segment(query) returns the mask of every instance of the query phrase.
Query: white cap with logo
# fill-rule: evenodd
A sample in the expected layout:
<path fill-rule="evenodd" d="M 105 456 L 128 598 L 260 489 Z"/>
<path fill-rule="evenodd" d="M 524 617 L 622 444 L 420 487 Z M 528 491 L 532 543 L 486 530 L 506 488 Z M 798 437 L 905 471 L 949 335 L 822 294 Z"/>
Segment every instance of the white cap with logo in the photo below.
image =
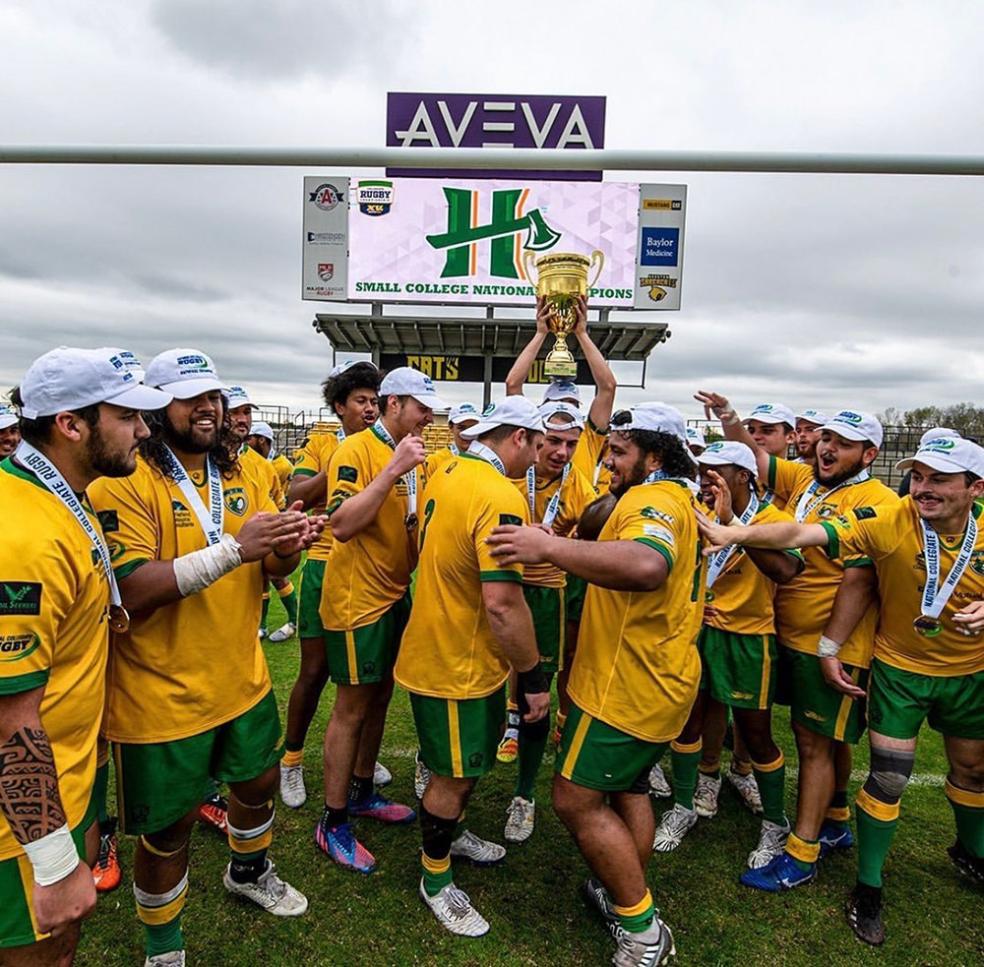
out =
<path fill-rule="evenodd" d="M 266 421 L 253 421 L 250 430 L 250 435 L 259 436 L 266 438 L 272 442 L 274 439 L 274 434 L 271 426 Z"/>
<path fill-rule="evenodd" d="M 920 441 L 920 447 L 929 441 L 934 439 L 947 437 L 956 438 L 961 437 L 961 434 L 952 429 L 943 427 L 933 427 L 922 434 Z"/>
<path fill-rule="evenodd" d="M 538 408 L 546 429 L 550 430 L 565 431 L 574 429 L 583 430 L 585 424 L 584 417 L 579 409 L 564 401 L 558 400 L 544 403 Z M 565 414 L 570 419 L 564 420 L 556 420 L 555 417 L 559 414 Z"/>
<path fill-rule="evenodd" d="M 830 431 L 846 439 L 856 442 L 871 441 L 876 447 L 880 448 L 883 441 L 883 429 L 881 423 L 872 415 L 859 411 L 842 410 L 822 425 L 820 429 Z"/>
<path fill-rule="evenodd" d="M 0 431 L 15 425 L 19 422 L 19 417 L 16 411 L 12 406 L 5 404 L 0 404 Z"/>
<path fill-rule="evenodd" d="M 225 387 L 218 378 L 214 364 L 210 357 L 198 350 L 186 348 L 177 348 L 162 352 L 152 359 L 146 369 L 145 383 L 172 394 L 176 399 L 185 400 L 193 398 L 201 394 L 218 390 L 225 391 Z"/>
<path fill-rule="evenodd" d="M 60 347 L 43 355 L 32 363 L 20 383 L 23 416 L 31 420 L 104 402 L 133 410 L 157 410 L 171 402 L 171 395 L 141 384 L 139 364 L 134 365 L 135 357 L 127 351 L 125 359 L 122 351 L 114 348 L 86 349 Z"/>
<path fill-rule="evenodd" d="M 629 408 L 630 420 L 616 424 L 613 422 L 610 426 L 611 432 L 628 432 L 634 430 L 666 433 L 675 437 L 682 443 L 685 454 L 692 462 L 697 463 L 696 459 L 689 449 L 685 420 L 680 411 L 662 402 L 648 402 Z"/>
<path fill-rule="evenodd" d="M 501 426 L 513 426 L 537 432 L 545 432 L 543 419 L 537 406 L 522 395 L 511 395 L 490 403 L 483 412 L 478 423 L 461 432 L 463 436 L 469 439 L 474 439 Z"/>
<path fill-rule="evenodd" d="M 464 402 L 452 407 L 449 413 L 448 422 L 453 425 L 457 425 L 464 422 L 474 421 L 477 422 L 480 417 L 480 413 L 477 407 L 473 404 L 469 402 Z"/>
<path fill-rule="evenodd" d="M 335 378 L 354 366 L 359 365 L 367 365 L 376 370 L 376 365 L 369 360 L 351 360 L 334 366 L 328 373 L 328 379 Z"/>
<path fill-rule="evenodd" d="M 254 406 L 245 388 L 238 385 L 230 385 L 225 392 L 228 410 L 236 409 L 243 406 Z"/>
<path fill-rule="evenodd" d="M 819 426 L 821 426 L 828 421 L 828 415 L 817 409 L 811 408 L 807 408 L 801 410 L 794 415 L 797 421 L 801 420 Z"/>
<path fill-rule="evenodd" d="M 573 381 L 565 379 L 552 380 L 544 392 L 543 403 L 561 400 L 574 400 L 580 405 L 580 392 L 578 387 Z"/>
<path fill-rule="evenodd" d="M 432 381 L 430 377 L 411 367 L 397 367 L 386 374 L 381 383 L 378 394 L 381 398 L 389 395 L 410 396 L 426 407 L 436 410 L 447 410 L 449 406 L 437 394 Z"/>
<path fill-rule="evenodd" d="M 796 417 L 789 407 L 779 403 L 760 403 L 754 407 L 750 413 L 745 417 L 743 422 L 754 420 L 761 423 L 770 424 L 786 423 L 792 428 L 795 424 Z"/>
<path fill-rule="evenodd" d="M 750 447 L 743 443 L 735 441 L 717 441 L 712 443 L 699 455 L 698 460 L 701 465 L 718 466 L 735 465 L 750 472 L 753 476 L 757 474 L 757 465 L 755 456 Z"/>
<path fill-rule="evenodd" d="M 689 446 L 698 446 L 702 448 L 707 446 L 703 432 L 699 427 L 689 426 L 686 427 L 687 442 Z"/>
<path fill-rule="evenodd" d="M 896 464 L 896 468 L 903 471 L 910 470 L 914 463 L 921 463 L 941 473 L 959 473 L 968 471 L 979 477 L 984 477 L 984 448 L 970 441 L 957 436 L 941 436 L 922 442 L 918 451 L 913 457 L 901 460 Z"/>

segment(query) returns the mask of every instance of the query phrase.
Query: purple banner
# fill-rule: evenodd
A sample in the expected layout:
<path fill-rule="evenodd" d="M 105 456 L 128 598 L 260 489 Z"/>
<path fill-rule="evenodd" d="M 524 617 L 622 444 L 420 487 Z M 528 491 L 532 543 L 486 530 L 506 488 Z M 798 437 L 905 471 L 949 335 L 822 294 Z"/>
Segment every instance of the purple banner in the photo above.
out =
<path fill-rule="evenodd" d="M 500 147 L 571 150 L 604 147 L 606 98 L 602 96 L 513 95 L 509 94 L 447 94 L 390 92 L 387 96 L 386 146 L 467 148 Z M 387 176 L 394 177 L 504 178 L 601 181 L 602 171 L 553 170 L 451 169 L 446 170 L 387 168 Z"/>

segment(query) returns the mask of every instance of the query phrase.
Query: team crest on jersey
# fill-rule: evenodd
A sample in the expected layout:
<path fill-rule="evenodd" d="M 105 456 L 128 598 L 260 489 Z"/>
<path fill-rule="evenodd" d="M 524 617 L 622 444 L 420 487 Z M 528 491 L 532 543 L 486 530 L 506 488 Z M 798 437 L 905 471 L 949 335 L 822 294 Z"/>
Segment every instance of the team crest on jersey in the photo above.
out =
<path fill-rule="evenodd" d="M 822 520 L 828 519 L 837 515 L 837 508 L 831 505 L 823 504 L 816 509 L 816 516 Z"/>
<path fill-rule="evenodd" d="M 96 512 L 101 527 L 104 532 L 119 531 L 118 512 L 115 510 L 104 510 Z"/>
<path fill-rule="evenodd" d="M 249 504 L 247 496 L 243 488 L 239 487 L 235 487 L 224 491 L 224 500 L 226 509 L 231 513 L 242 518 L 248 508 Z"/>
<path fill-rule="evenodd" d="M 358 469 L 350 466 L 340 466 L 338 469 L 338 480 L 353 483 L 357 482 L 358 478 Z"/>
<path fill-rule="evenodd" d="M 979 550 L 974 552 L 971 558 L 970 565 L 971 569 L 976 573 L 980 575 L 984 575 L 984 550 Z"/>

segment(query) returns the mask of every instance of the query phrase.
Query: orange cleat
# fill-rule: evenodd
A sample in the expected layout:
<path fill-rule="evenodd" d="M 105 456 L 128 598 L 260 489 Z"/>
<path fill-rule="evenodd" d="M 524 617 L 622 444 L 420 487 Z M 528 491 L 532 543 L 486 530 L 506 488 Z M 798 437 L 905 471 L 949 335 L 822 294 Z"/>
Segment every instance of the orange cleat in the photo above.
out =
<path fill-rule="evenodd" d="M 92 870 L 96 890 L 101 893 L 107 893 L 117 888 L 121 881 L 121 869 L 118 858 L 116 823 L 115 819 L 107 822 L 105 833 L 101 828 L 98 856 Z"/>
<path fill-rule="evenodd" d="M 204 825 L 213 828 L 225 836 L 227 832 L 228 801 L 224 797 L 217 794 L 210 796 L 201 803 L 198 810 L 198 821 Z"/>

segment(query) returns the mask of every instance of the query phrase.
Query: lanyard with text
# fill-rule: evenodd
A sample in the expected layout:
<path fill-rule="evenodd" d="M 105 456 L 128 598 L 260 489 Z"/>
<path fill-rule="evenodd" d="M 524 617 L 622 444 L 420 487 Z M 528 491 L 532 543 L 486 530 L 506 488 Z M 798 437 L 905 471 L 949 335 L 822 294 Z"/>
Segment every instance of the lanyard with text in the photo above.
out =
<path fill-rule="evenodd" d="M 932 637 L 940 633 L 943 627 L 939 617 L 970 562 L 977 541 L 978 531 L 976 520 L 971 513 L 959 552 L 949 573 L 941 586 L 940 581 L 940 546 L 939 535 L 920 518 L 926 569 L 927 574 L 921 601 L 921 613 L 914 621 L 915 630 L 928 637 Z"/>
<path fill-rule="evenodd" d="M 495 452 L 487 446 L 476 441 L 469 444 L 468 453 L 489 463 L 499 471 L 504 476 L 508 476 L 504 464 Z"/>
<path fill-rule="evenodd" d="M 206 456 L 206 472 L 208 480 L 210 508 L 206 509 L 191 479 L 170 448 L 165 446 L 165 451 L 170 461 L 170 466 L 166 470 L 180 490 L 188 503 L 190 509 L 198 519 L 209 546 L 218 544 L 222 538 L 224 523 L 224 507 L 221 474 L 218 468 L 210 458 Z"/>
<path fill-rule="evenodd" d="M 418 525 L 417 508 L 417 471 L 415 466 L 409 470 L 402 478 L 407 489 L 407 513 L 405 517 L 405 524 L 408 530 L 414 529 Z M 396 442 L 383 423 L 382 419 L 378 419 L 373 428 L 377 434 L 391 449 L 395 450 Z"/>
<path fill-rule="evenodd" d="M 798 523 L 802 523 L 816 507 L 840 489 L 863 482 L 871 478 L 869 469 L 864 469 L 856 474 L 832 488 L 818 495 L 817 491 L 825 485 L 816 480 L 811 483 L 798 502 L 795 513 L 795 519 Z"/>
<path fill-rule="evenodd" d="M 564 467 L 559 485 L 556 491 L 550 499 L 545 510 L 542 522 L 547 527 L 551 527 L 558 513 L 562 490 L 571 470 L 571 464 L 567 463 Z M 531 466 L 526 472 L 526 482 L 528 501 L 530 509 L 531 521 L 536 523 L 536 478 L 535 467 Z"/>
<path fill-rule="evenodd" d="M 346 434 L 343 426 L 336 431 L 336 440 L 340 443 L 346 439 Z"/>
<path fill-rule="evenodd" d="M 456 444 L 453 442 L 449 444 L 449 448 L 452 453 L 454 457 L 460 456 L 460 450 Z"/>
<path fill-rule="evenodd" d="M 731 544 L 712 555 L 708 566 L 706 583 L 707 589 L 711 588 L 723 571 L 735 550 L 737 545 Z M 739 525 L 744 526 L 749 524 L 759 509 L 759 502 L 757 496 L 752 492 L 748 505 L 739 518 Z"/>
<path fill-rule="evenodd" d="M 26 441 L 22 441 L 16 455 L 17 461 L 32 471 L 40 482 L 72 513 L 98 553 L 109 587 L 110 594 L 109 625 L 114 632 L 123 633 L 129 628 L 129 617 L 122 605 L 122 600 L 114 573 L 108 548 L 103 537 L 86 512 L 77 496 L 54 465 L 42 454 Z"/>

